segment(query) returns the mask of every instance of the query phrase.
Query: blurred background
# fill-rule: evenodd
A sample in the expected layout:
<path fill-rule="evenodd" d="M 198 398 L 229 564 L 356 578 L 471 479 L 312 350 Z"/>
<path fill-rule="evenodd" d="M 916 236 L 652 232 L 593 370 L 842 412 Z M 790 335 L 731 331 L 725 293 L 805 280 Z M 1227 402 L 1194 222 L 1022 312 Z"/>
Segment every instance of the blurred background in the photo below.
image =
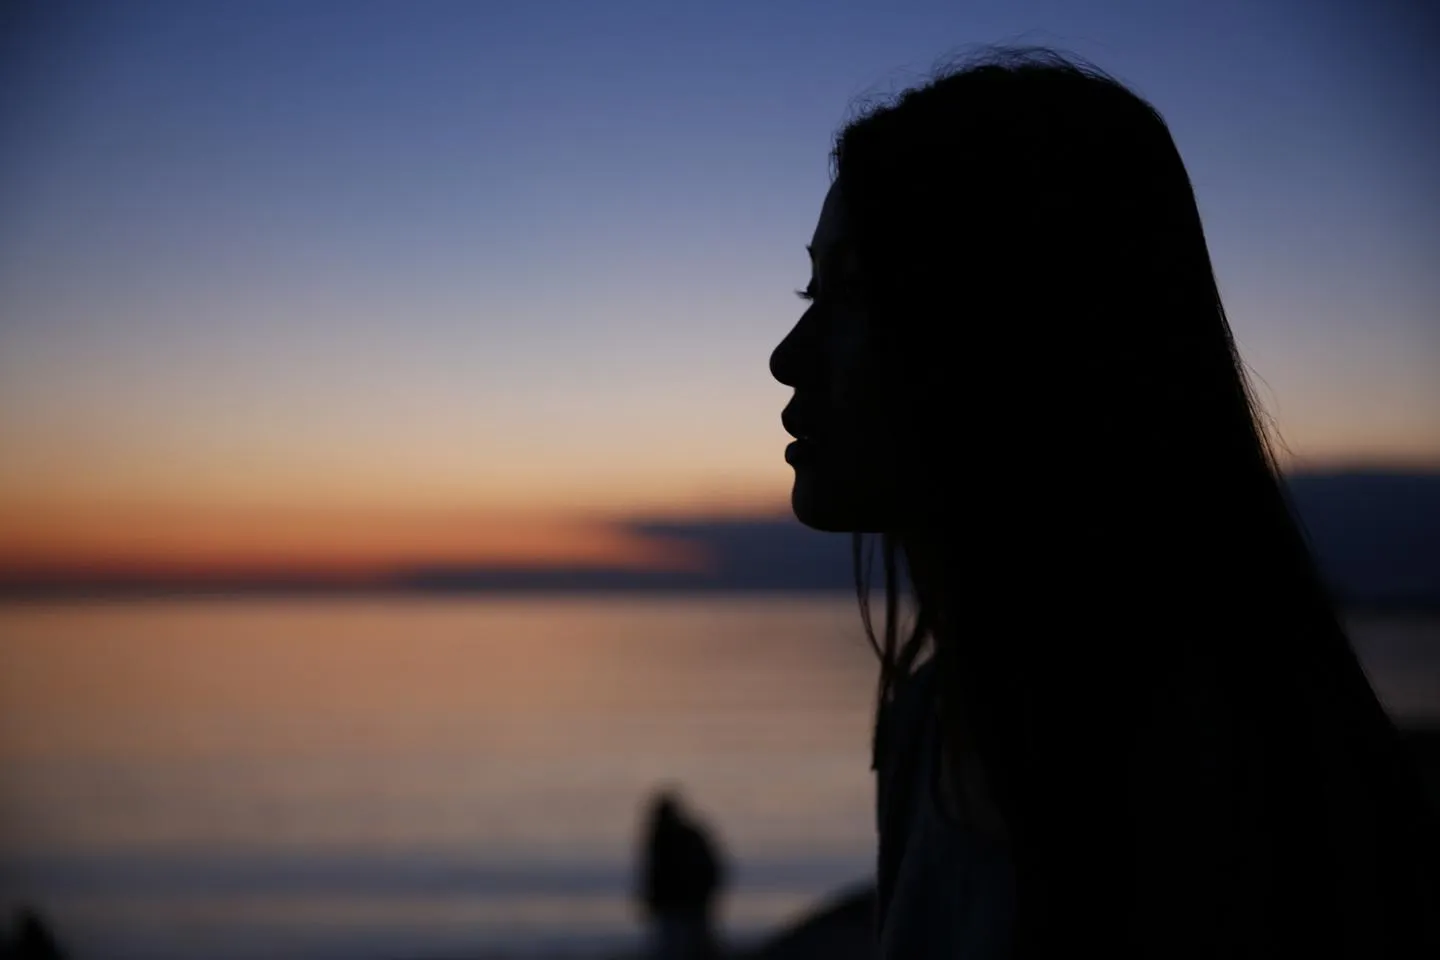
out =
<path fill-rule="evenodd" d="M 1440 725 L 1440 137 L 1437 14 L 1422 2 L 660 2 L 128 2 L 0 4 L 0 910 L 32 903 L 79 958 L 373 958 L 604 953 L 634 947 L 642 934 L 631 895 L 642 804 L 656 787 L 673 783 L 711 826 L 733 869 L 721 920 L 728 939 L 753 942 L 874 868 L 869 726 L 875 672 L 850 591 L 848 540 L 800 530 L 788 517 L 781 387 L 768 377 L 767 355 L 797 317 L 832 134 L 861 103 L 902 89 L 976 43 L 1043 43 L 1093 59 L 1161 109 L 1190 168 L 1230 320 L 1282 446 L 1296 499 L 1378 693 L 1407 729 Z"/>

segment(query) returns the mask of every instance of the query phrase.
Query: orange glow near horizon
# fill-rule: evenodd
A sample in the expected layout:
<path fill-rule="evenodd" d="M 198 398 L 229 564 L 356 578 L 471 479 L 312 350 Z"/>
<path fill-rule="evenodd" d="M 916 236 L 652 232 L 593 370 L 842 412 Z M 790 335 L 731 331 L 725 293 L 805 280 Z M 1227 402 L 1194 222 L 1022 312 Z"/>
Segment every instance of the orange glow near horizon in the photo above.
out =
<path fill-rule="evenodd" d="M 273 576 L 354 583 L 378 578 L 409 568 L 432 566 L 523 569 L 594 568 L 641 570 L 703 570 L 709 559 L 698 545 L 635 530 L 635 520 L 785 519 L 791 516 L 784 497 L 763 495 L 769 484 L 714 484 L 710 493 L 669 499 L 647 498 L 628 512 L 622 500 L 609 507 L 559 509 L 491 504 L 462 507 L 431 501 L 376 500 L 369 503 L 339 498 L 320 503 L 179 502 L 168 498 L 122 501 L 60 495 L 47 498 L 0 495 L 0 577 L 62 581 L 78 578 L 153 579 L 198 582 Z M 1326 460 L 1283 456 L 1293 470 L 1435 469 L 1440 466 L 1431 458 Z"/>
<path fill-rule="evenodd" d="M 405 567 L 445 564 L 532 569 L 563 567 L 646 569 L 697 569 L 707 560 L 691 545 L 659 537 L 645 537 L 616 522 L 600 519 L 497 514 L 480 511 L 359 511 L 351 509 L 93 509 L 0 510 L 0 574 L 66 577 L 76 575 L 158 576 L 200 579 L 272 573 L 350 579 L 378 576 Z"/>

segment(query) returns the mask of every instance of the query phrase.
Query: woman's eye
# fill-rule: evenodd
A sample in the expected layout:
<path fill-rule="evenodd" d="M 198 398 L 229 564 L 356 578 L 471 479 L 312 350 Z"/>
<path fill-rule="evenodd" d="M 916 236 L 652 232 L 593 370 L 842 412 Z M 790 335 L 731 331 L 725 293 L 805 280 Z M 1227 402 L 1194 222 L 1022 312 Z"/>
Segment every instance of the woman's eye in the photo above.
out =
<path fill-rule="evenodd" d="M 795 291 L 796 296 L 805 301 L 809 302 L 813 302 L 815 298 L 814 290 L 808 286 L 807 288 L 798 290 Z"/>

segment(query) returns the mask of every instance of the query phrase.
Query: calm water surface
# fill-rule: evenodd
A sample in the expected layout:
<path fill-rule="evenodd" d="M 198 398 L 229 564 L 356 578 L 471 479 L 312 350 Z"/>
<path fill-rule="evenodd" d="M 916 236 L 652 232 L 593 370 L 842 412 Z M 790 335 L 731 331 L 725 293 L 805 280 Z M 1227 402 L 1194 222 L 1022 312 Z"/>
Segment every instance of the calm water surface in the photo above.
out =
<path fill-rule="evenodd" d="M 677 782 L 725 843 L 734 873 L 724 921 L 733 937 L 753 936 L 872 869 L 874 834 L 868 744 L 874 670 L 851 597 L 795 597 L 169 601 L 0 607 L 0 905 L 23 898 L 41 906 L 79 956 L 97 958 L 399 958 L 493 949 L 593 950 L 635 943 L 640 931 L 628 896 L 641 804 L 655 786 Z M 1440 717 L 1440 619 L 1357 619 L 1355 639 L 1380 694 L 1397 715 Z"/>

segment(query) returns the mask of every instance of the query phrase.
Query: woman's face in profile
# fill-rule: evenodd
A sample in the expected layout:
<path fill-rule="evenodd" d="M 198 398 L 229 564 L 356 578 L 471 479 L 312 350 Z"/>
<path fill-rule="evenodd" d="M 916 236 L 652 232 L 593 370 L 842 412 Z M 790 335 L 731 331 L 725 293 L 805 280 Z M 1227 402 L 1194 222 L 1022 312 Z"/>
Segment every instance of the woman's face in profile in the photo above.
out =
<path fill-rule="evenodd" d="M 786 448 L 785 456 L 795 473 L 791 504 L 798 519 L 809 527 L 830 532 L 879 531 L 888 527 L 892 467 L 881 444 L 883 425 L 879 410 L 878 372 L 874 367 L 870 345 L 871 320 L 861 302 L 857 258 L 838 187 L 833 185 L 826 197 L 810 244 L 811 278 L 803 296 L 811 304 L 773 353 L 769 364 L 774 377 L 795 390 L 781 417 L 787 431 L 797 439 Z"/>

